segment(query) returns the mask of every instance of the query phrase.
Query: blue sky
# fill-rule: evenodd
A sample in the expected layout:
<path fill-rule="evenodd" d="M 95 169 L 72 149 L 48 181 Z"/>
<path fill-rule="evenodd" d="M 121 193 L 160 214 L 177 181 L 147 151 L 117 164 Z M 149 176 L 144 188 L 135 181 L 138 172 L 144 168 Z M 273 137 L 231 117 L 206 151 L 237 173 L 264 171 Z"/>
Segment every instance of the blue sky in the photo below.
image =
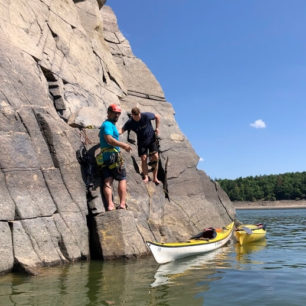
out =
<path fill-rule="evenodd" d="M 198 167 L 206 172 L 212 178 L 225 178 L 232 179 L 240 177 L 306 171 L 306 6 L 306 0 L 156 0 L 152 1 L 136 0 L 108 0 L 107 5 L 111 6 L 117 16 L 120 30 L 129 41 L 135 55 L 144 61 L 160 83 L 167 99 L 173 106 L 176 112 L 176 119 L 182 131 L 188 138 L 196 152 L 201 157 Z"/>

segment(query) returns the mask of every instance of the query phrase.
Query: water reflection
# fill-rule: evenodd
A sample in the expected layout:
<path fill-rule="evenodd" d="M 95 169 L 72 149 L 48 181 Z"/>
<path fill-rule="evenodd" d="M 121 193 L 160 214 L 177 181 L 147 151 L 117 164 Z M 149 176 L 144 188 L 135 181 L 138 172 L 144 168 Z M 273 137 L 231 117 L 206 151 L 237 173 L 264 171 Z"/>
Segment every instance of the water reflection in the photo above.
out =
<path fill-rule="evenodd" d="M 203 305 L 203 298 L 198 296 L 199 293 L 207 291 L 211 282 L 222 278 L 221 274 L 216 273 L 216 269 L 226 267 L 227 256 L 230 251 L 230 247 L 224 247 L 213 252 L 199 256 L 159 266 L 155 262 L 153 257 L 137 260 L 106 262 L 95 261 L 45 269 L 42 270 L 40 275 L 36 277 L 31 277 L 23 275 L 10 274 L 0 277 L 0 305 L 104 305 L 143 305 L 145 300 L 145 305 L 187 305 L 192 301 L 192 305 Z M 201 280 L 207 280 L 207 282 L 199 284 Z"/>
<path fill-rule="evenodd" d="M 158 266 L 152 257 L 134 260 L 108 262 L 92 261 L 45 269 L 42 274 L 36 277 L 15 274 L 1 275 L 0 280 L 0 305 L 37 305 L 41 306 L 48 305 L 147 305 L 224 305 L 224 301 L 229 305 L 256 305 L 265 301 L 265 305 L 304 305 L 306 298 L 305 284 L 306 274 L 305 253 L 306 249 L 305 240 L 306 210 L 300 211 L 244 211 L 240 213 L 239 219 L 245 223 L 255 223 L 263 222 L 267 224 L 267 239 L 243 246 L 233 244 L 204 255 L 185 259 L 164 265 Z"/>
<path fill-rule="evenodd" d="M 154 272 L 158 266 L 152 257 L 139 260 L 135 260 L 106 262 L 97 261 L 78 263 L 71 265 L 50 268 L 41 270 L 41 274 L 36 277 L 32 277 L 20 274 L 11 274 L 5 275 L 0 278 L 0 305 L 92 305 L 131 305 L 140 304 L 148 300 L 149 290 Z M 156 296 L 154 292 L 149 299 L 161 298 L 160 293 Z"/>
<path fill-rule="evenodd" d="M 162 285 L 174 283 L 180 277 L 187 276 L 187 274 L 192 272 L 191 269 L 195 269 L 199 268 L 199 266 L 203 265 L 213 258 L 216 255 L 212 252 L 204 255 L 195 257 L 196 258 L 191 258 L 179 260 L 165 264 L 161 265 L 157 270 L 154 276 L 155 280 L 151 285 L 151 287 L 156 287 Z M 210 271 L 207 272 L 210 274 Z"/>
<path fill-rule="evenodd" d="M 151 285 L 152 289 L 151 294 L 152 297 L 163 297 L 163 302 L 168 301 L 170 305 L 203 305 L 204 301 L 203 293 L 208 291 L 212 282 L 217 281 L 223 277 L 222 273 L 218 273 L 217 270 L 226 266 L 227 258 L 231 248 L 229 247 L 224 247 L 209 253 L 198 256 L 186 258 L 165 264 L 159 266 L 154 276 L 154 281 Z M 162 303 L 160 304 L 151 304 L 154 305 L 169 305 Z"/>
<path fill-rule="evenodd" d="M 159 266 L 154 276 L 155 281 L 151 285 L 152 288 L 167 284 L 172 285 L 179 283 L 179 278 L 188 277 L 188 275 L 194 275 L 195 271 L 201 274 L 201 278 L 205 277 L 206 278 L 216 273 L 216 269 L 220 268 L 224 268 L 226 265 L 226 259 L 227 255 L 230 251 L 230 247 L 224 247 L 209 253 L 197 256 L 182 259 L 178 260 Z"/>
<path fill-rule="evenodd" d="M 182 259 L 167 263 L 167 264 L 160 265 L 156 272 L 154 276 L 155 280 L 151 285 L 152 288 L 159 286 L 172 283 L 180 277 L 187 276 L 188 273 L 192 273 L 195 269 L 206 269 L 208 275 L 216 272 L 209 269 L 211 265 L 211 261 L 219 255 L 224 256 L 224 252 L 221 248 L 212 252 L 201 255 Z"/>
<path fill-rule="evenodd" d="M 267 245 L 267 243 L 266 239 L 261 240 L 256 242 L 243 245 L 238 244 L 237 242 L 235 245 L 236 256 L 237 262 L 244 264 L 262 264 L 262 261 L 259 261 L 257 255 L 257 260 L 253 260 L 249 255 L 249 254 L 263 250 Z"/>
<path fill-rule="evenodd" d="M 78 264 L 57 268 L 43 269 L 41 275 L 37 277 L 31 277 L 23 275 L 10 274 L 2 277 L 0 283 L 0 293 L 1 297 L 0 302 L 1 305 L 80 305 L 81 300 L 84 306 L 88 301 L 87 293 L 84 289 L 87 283 L 88 277 L 88 269 L 86 269 L 87 263 L 85 264 Z"/>

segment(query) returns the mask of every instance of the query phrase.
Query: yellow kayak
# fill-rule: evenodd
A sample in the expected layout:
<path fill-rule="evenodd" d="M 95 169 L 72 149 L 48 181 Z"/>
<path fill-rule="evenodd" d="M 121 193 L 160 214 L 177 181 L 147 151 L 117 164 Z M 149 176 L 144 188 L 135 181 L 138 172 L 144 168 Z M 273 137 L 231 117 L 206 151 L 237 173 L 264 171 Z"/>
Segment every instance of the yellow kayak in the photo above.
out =
<path fill-rule="evenodd" d="M 240 245 L 244 245 L 248 243 L 252 243 L 260 240 L 264 238 L 265 238 L 266 234 L 265 226 L 261 224 L 254 225 L 248 224 L 244 224 L 242 225 L 241 225 L 236 229 L 235 234 L 236 239 Z"/>
<path fill-rule="evenodd" d="M 216 230 L 214 237 L 205 239 L 190 239 L 189 241 L 185 242 L 160 243 L 156 242 L 146 241 L 147 246 L 151 251 L 156 261 L 160 264 L 170 262 L 180 258 L 183 258 L 189 256 L 206 253 L 207 252 L 212 251 L 223 246 L 231 237 L 233 230 L 234 222 L 224 228 Z"/>

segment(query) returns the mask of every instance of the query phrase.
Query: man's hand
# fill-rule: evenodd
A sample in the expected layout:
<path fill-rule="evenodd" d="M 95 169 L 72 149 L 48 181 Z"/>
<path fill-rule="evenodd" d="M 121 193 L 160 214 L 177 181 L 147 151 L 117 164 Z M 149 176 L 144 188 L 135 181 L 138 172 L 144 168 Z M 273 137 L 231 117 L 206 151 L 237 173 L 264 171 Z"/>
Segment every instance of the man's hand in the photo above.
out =
<path fill-rule="evenodd" d="M 104 137 L 107 143 L 112 146 L 118 146 L 125 150 L 125 151 L 129 152 L 133 149 L 132 148 L 129 144 L 122 142 L 117 141 L 117 140 L 110 135 L 104 135 Z"/>
<path fill-rule="evenodd" d="M 126 152 L 130 152 L 132 149 L 132 148 L 129 144 L 123 143 L 122 147 Z"/>
<path fill-rule="evenodd" d="M 155 130 L 155 134 L 158 135 L 159 135 L 159 129 L 157 127 Z"/>

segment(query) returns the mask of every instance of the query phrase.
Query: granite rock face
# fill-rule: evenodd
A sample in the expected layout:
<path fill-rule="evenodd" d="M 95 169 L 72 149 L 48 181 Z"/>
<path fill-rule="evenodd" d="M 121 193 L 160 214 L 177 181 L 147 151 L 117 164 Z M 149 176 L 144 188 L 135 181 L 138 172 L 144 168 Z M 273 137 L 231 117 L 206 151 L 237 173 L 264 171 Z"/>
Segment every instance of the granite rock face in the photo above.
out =
<path fill-rule="evenodd" d="M 18 267 L 33 274 L 38 267 L 60 264 L 93 257 L 108 259 L 147 255 L 148 251 L 144 242 L 148 240 L 166 241 L 184 239 L 207 226 L 222 226 L 230 222 L 235 216 L 235 211 L 230 201 L 218 184 L 212 181 L 204 172 L 197 169 L 198 157 L 176 123 L 172 105 L 166 101 L 162 88 L 148 68 L 141 60 L 135 57 L 129 44 L 118 28 L 116 17 L 110 7 L 105 6 L 105 1 L 87 0 L 83 1 L 61 0 L 28 0 L 12 1 L 0 0 L 0 251 L 0 272 L 6 272 Z M 131 154 L 124 154 L 128 176 L 128 210 L 106 212 L 101 194 L 99 172 L 94 163 L 94 155 L 98 146 L 98 128 L 106 116 L 107 105 L 118 102 L 124 110 L 118 124 L 119 128 L 127 118 L 127 112 L 134 106 L 138 106 L 144 111 L 150 111 L 161 115 L 160 139 L 161 153 L 159 177 L 165 182 L 161 187 L 151 183 L 143 185 L 140 173 L 140 162 L 135 144 Z M 83 140 L 86 144 L 93 171 L 88 172 L 88 166 L 79 164 L 75 155 Z M 83 127 L 92 126 L 85 135 Z M 121 139 L 126 142 L 126 135 Z"/>

